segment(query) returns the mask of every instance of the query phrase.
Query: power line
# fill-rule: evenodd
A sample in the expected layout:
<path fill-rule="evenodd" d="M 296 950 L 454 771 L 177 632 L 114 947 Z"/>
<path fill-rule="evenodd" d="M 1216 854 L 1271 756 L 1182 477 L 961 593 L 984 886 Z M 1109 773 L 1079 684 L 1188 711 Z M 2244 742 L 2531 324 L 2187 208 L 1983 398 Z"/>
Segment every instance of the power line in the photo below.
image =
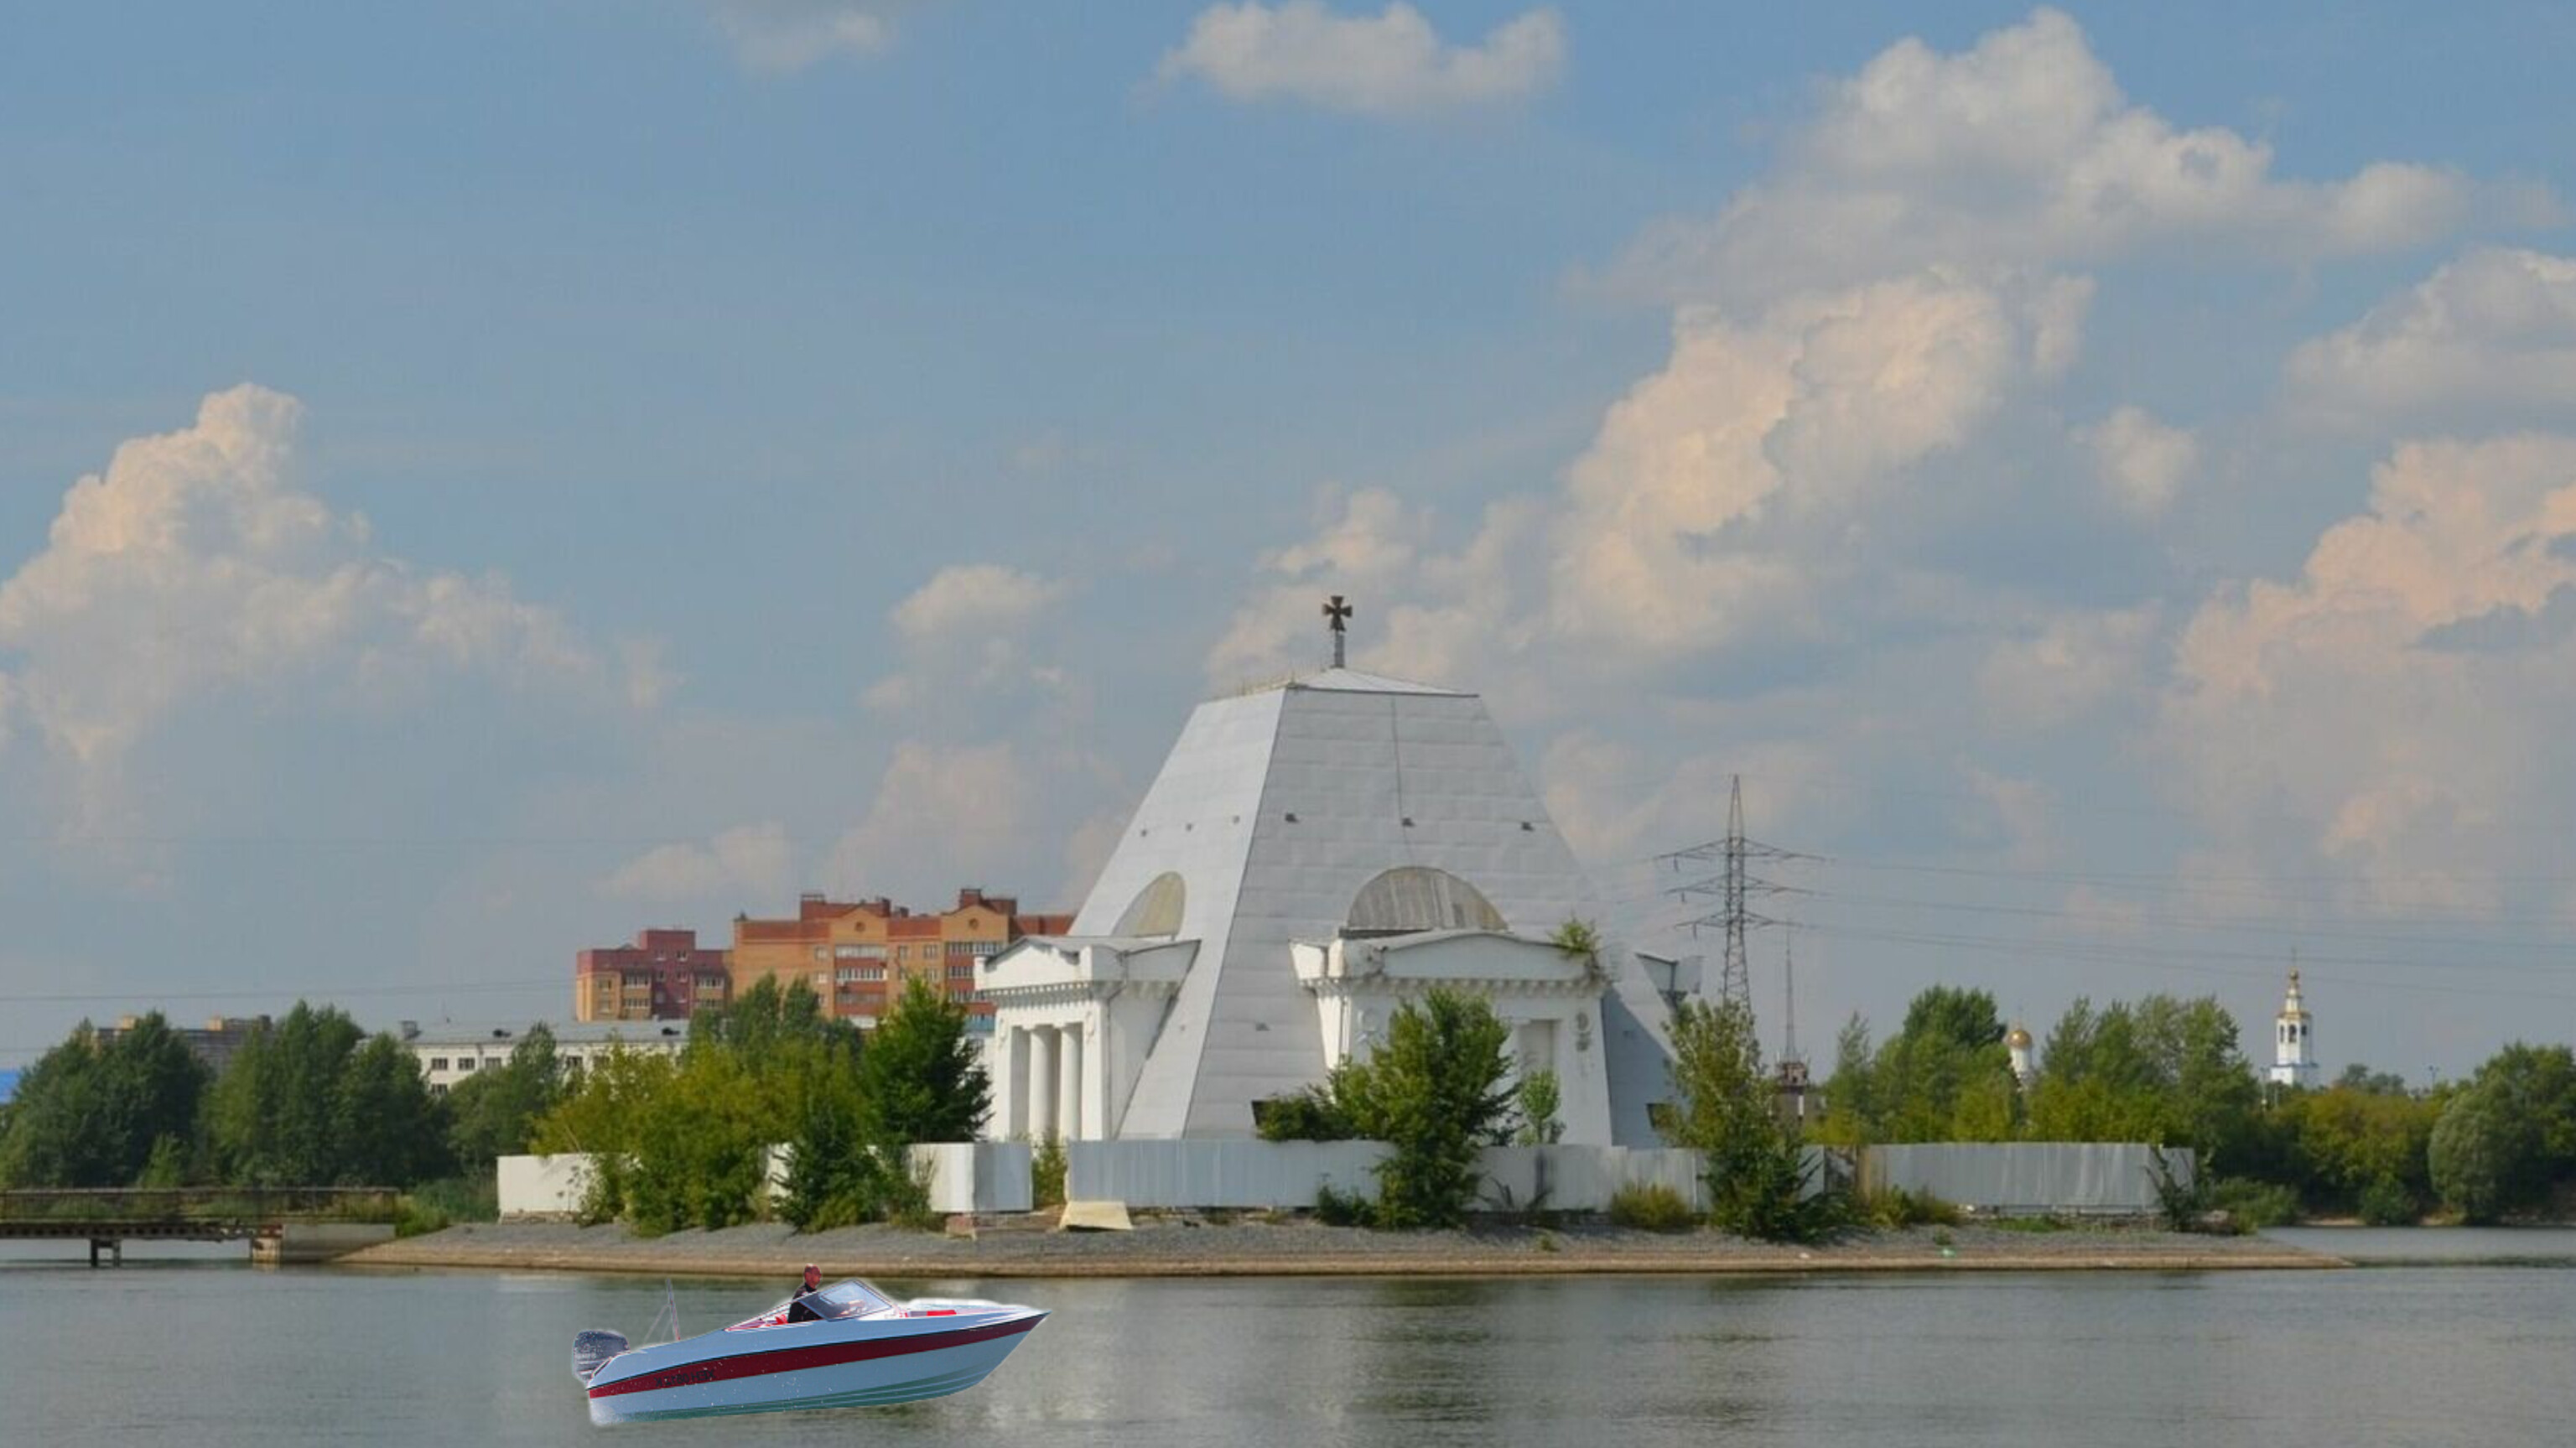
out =
<path fill-rule="evenodd" d="M 1845 939 L 2067 961 L 2240 978 L 2273 979 L 2278 976 L 2278 956 L 2221 951 L 2197 951 L 2182 959 L 2153 946 L 2112 946 L 2075 942 L 2059 943 L 2017 938 L 1873 929 L 1813 923 L 1806 927 L 1813 932 Z M 2308 977 L 2345 985 L 2418 993 L 2456 995 L 2461 988 L 2454 982 L 2395 981 L 2309 971 Z M 2558 1001 L 2576 1001 L 2576 994 L 2505 987 L 2480 987 L 2481 994 Z M 2264 962 L 2263 968 L 2232 967 L 2200 963 L 2208 959 Z M 2409 962 L 2346 959 L 2345 964 L 2405 967 Z M 2302 962 L 2331 959 L 2303 953 Z"/>
<path fill-rule="evenodd" d="M 2507 939 L 2342 929 L 2336 926 L 2256 920 L 2228 920 L 2144 912 L 2132 920 L 2109 920 L 2080 911 L 2057 908 L 1918 899 L 1819 889 L 1808 893 L 1823 903 L 1847 903 L 1869 908 L 1910 909 L 2061 921 L 2098 929 L 2127 926 L 2212 933 L 2293 936 L 2301 940 L 2330 939 L 2405 946 L 2560 953 L 2569 953 L 2569 964 L 2576 967 L 2576 942 L 2569 939 Z"/>
<path fill-rule="evenodd" d="M 177 990 L 155 987 L 102 993 L 49 993 L 0 995 L 0 1004 L 65 1004 L 159 1000 L 173 1001 L 294 998 L 327 1000 L 345 997 L 386 997 L 412 995 L 436 995 L 474 991 L 497 992 L 559 991 L 568 988 L 566 981 L 509 981 L 390 986 L 338 986 L 307 988 Z"/>

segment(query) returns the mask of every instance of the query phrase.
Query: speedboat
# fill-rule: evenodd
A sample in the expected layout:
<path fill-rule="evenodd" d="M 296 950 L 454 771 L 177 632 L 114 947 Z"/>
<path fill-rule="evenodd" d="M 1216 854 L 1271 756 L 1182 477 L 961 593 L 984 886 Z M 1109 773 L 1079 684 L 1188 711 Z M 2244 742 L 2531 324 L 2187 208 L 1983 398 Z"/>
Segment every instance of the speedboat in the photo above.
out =
<path fill-rule="evenodd" d="M 862 1280 L 845 1279 L 718 1330 L 678 1340 L 675 1312 L 672 1341 L 631 1348 L 623 1334 L 595 1328 L 576 1335 L 572 1358 L 573 1375 L 584 1385 L 594 1424 L 814 1408 L 901 1403 L 951 1394 L 980 1383 L 1047 1314 L 1044 1310 L 972 1299 L 895 1300 Z"/>

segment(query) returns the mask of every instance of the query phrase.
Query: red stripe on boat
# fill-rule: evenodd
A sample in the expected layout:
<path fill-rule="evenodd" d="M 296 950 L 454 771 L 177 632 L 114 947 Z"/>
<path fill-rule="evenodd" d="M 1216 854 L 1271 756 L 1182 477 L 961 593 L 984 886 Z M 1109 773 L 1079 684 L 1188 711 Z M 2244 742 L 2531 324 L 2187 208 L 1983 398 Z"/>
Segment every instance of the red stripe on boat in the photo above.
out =
<path fill-rule="evenodd" d="M 853 1341 L 739 1354 L 678 1365 L 589 1388 L 588 1397 L 595 1398 L 642 1391 L 653 1391 L 904 1355 L 981 1342 L 1029 1331 L 1040 1319 L 1034 1316 L 1015 1321 L 945 1332 Z"/>

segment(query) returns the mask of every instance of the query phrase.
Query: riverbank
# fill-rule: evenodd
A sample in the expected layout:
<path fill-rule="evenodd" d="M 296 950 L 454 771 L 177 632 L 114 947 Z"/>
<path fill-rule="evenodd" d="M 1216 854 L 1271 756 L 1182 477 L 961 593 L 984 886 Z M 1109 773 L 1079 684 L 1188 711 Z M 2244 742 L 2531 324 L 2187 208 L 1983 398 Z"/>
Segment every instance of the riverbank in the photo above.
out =
<path fill-rule="evenodd" d="M 1666 1235 L 1595 1224 L 1557 1228 L 1498 1226 L 1458 1232 L 1382 1233 L 1296 1221 L 1241 1220 L 1223 1224 L 1146 1221 L 1130 1232 L 999 1231 L 971 1239 L 875 1226 L 805 1235 L 777 1223 L 639 1239 L 622 1226 L 523 1223 L 463 1225 L 374 1247 L 342 1259 L 343 1265 L 385 1268 L 463 1268 L 790 1278 L 809 1260 L 830 1276 L 1031 1278 L 1242 1276 L 1521 1276 L 1605 1273 L 1792 1273 L 2123 1270 L 2170 1271 L 2317 1269 L 2349 1266 L 2338 1257 L 2257 1237 L 2211 1237 L 2123 1227 L 2027 1232 L 1975 1226 L 1864 1233 L 1821 1247 L 1791 1247 L 1752 1242 L 1711 1231 Z"/>

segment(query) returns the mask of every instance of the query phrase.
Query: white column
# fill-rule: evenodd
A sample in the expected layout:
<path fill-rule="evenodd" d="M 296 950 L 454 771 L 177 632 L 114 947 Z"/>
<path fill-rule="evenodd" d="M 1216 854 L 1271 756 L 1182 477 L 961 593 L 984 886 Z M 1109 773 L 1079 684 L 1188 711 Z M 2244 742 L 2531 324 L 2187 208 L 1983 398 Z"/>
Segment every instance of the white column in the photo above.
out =
<path fill-rule="evenodd" d="M 1066 1140 L 1079 1139 L 1082 1133 L 1082 1072 L 1084 1044 L 1081 1028 L 1077 1025 L 1061 1027 L 1059 1050 L 1060 1084 L 1059 1088 L 1060 1134 Z"/>
<path fill-rule="evenodd" d="M 1028 1115 L 1028 1132 L 1033 1142 L 1039 1141 L 1055 1127 L 1057 1111 L 1056 1098 L 1056 1032 L 1054 1028 L 1041 1026 L 1030 1028 Z"/>
<path fill-rule="evenodd" d="M 1008 1141 L 1026 1132 L 1028 1119 L 1028 1061 L 1029 1045 L 1025 1027 L 1013 1027 L 1003 1033 L 997 1094 L 999 1098 L 997 1137 Z"/>

